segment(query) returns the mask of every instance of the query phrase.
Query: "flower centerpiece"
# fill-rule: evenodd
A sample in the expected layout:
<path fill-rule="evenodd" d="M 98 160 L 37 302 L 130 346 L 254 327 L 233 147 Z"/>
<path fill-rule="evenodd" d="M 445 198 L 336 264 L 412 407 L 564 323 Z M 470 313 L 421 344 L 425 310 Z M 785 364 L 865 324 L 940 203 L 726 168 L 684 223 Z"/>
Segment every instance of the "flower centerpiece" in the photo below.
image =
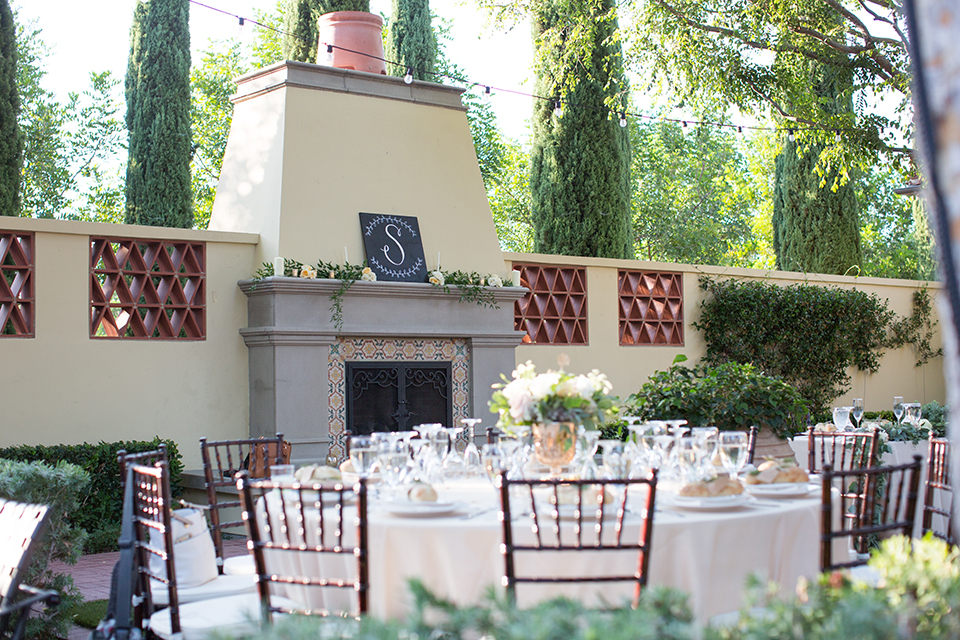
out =
<path fill-rule="evenodd" d="M 513 373 L 511 381 L 503 375 L 504 383 L 494 385 L 495 391 L 489 404 L 491 412 L 499 414 L 497 426 L 510 433 L 520 426 L 530 426 L 533 431 L 535 452 L 540 462 L 555 469 L 570 462 L 574 456 L 578 425 L 590 429 L 597 429 L 607 416 L 617 413 L 616 398 L 609 394 L 613 387 L 605 375 L 596 370 L 584 375 L 575 375 L 564 371 L 569 359 L 561 354 L 559 370 L 537 374 L 532 361 L 519 365 Z"/>

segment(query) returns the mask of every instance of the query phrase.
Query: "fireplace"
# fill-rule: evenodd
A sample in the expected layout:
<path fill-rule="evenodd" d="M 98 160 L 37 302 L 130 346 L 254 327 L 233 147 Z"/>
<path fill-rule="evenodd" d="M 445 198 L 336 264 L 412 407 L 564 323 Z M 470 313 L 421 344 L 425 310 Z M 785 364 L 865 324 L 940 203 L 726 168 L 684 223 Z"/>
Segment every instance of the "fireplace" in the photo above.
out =
<path fill-rule="evenodd" d="M 430 423 L 453 424 L 452 366 L 450 362 L 354 361 L 345 363 L 346 385 L 346 432 L 355 435 L 364 435 L 376 432 L 397 431 L 406 431 L 419 424 Z"/>

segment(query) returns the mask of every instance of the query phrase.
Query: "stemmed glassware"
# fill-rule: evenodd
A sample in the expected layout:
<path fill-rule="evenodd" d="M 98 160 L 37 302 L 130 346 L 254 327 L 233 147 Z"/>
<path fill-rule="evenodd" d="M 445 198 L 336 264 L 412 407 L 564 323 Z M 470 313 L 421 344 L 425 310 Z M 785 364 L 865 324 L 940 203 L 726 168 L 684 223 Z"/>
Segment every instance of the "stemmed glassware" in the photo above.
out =
<path fill-rule="evenodd" d="M 390 493 L 395 493 L 406 475 L 409 461 L 409 445 L 404 439 L 397 437 L 378 438 L 377 447 L 377 457 L 383 482 Z"/>
<path fill-rule="evenodd" d="M 618 440 L 599 440 L 599 444 L 603 449 L 602 457 L 604 470 L 604 476 L 610 479 L 627 478 L 629 470 L 629 460 L 625 454 L 625 450 L 624 443 Z"/>
<path fill-rule="evenodd" d="M 463 457 L 455 446 L 456 438 L 464 429 L 463 427 L 448 427 L 441 430 L 445 435 L 447 442 L 445 452 L 442 457 L 441 468 L 446 479 L 454 479 L 463 477 L 466 470 L 466 465 Z"/>
<path fill-rule="evenodd" d="M 683 436 L 678 438 L 675 443 L 674 448 L 681 478 L 684 482 L 695 482 L 701 478 L 700 464 L 702 460 L 703 452 L 700 438 L 693 436 Z"/>
<path fill-rule="evenodd" d="M 350 459 L 353 465 L 355 471 L 362 479 L 368 479 L 377 460 L 377 449 L 373 437 L 364 435 L 362 436 L 352 436 L 349 441 L 350 445 Z"/>
<path fill-rule="evenodd" d="M 899 396 L 894 396 L 893 401 L 893 412 L 899 426 L 904 413 L 903 401 L 903 397 Z"/>
<path fill-rule="evenodd" d="M 838 431 L 846 431 L 846 429 L 849 424 L 850 407 L 833 407 L 833 422 Z"/>
<path fill-rule="evenodd" d="M 919 403 L 903 403 L 904 413 L 904 417 L 903 421 L 909 423 L 915 427 L 919 426 L 922 416 L 922 405 Z"/>
<path fill-rule="evenodd" d="M 475 442 L 476 435 L 475 430 L 476 426 L 482 422 L 482 419 L 472 418 L 464 418 L 461 421 L 469 437 L 467 445 L 463 453 L 463 458 L 466 475 L 471 476 L 483 475 L 483 471 L 480 453 Z"/>
<path fill-rule="evenodd" d="M 713 461 L 718 454 L 719 442 L 718 436 L 719 432 L 719 428 L 712 426 L 694 427 L 691 431 L 691 435 L 699 440 L 699 445 L 701 452 L 701 462 L 700 460 L 698 471 L 701 476 L 713 475 Z"/>
<path fill-rule="evenodd" d="M 588 430 L 581 426 L 580 429 L 581 451 L 581 458 L 580 479 L 596 479 L 600 477 L 600 472 L 596 465 L 595 457 L 599 446 L 599 440 L 601 433 L 596 430 Z"/>
<path fill-rule="evenodd" d="M 856 422 L 856 427 L 859 428 L 864 412 L 864 402 L 862 398 L 854 398 L 850 414 Z"/>
<path fill-rule="evenodd" d="M 748 453 L 748 435 L 744 432 L 721 432 L 719 437 L 721 461 L 725 470 L 730 474 L 731 479 L 735 479 L 745 465 Z"/>
<path fill-rule="evenodd" d="M 505 453 L 501 448 L 498 443 L 484 443 L 480 450 L 480 457 L 482 464 L 484 470 L 491 483 L 495 482 L 495 478 L 501 471 L 505 471 L 509 469 L 509 464 Z"/>

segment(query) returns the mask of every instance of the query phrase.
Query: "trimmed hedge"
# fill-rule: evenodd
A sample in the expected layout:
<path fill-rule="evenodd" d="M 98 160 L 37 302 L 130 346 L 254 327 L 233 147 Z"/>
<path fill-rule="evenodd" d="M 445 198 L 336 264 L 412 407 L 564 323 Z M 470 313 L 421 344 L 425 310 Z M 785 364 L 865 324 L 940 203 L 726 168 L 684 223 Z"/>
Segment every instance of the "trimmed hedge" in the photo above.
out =
<path fill-rule="evenodd" d="M 150 441 L 130 441 L 92 444 L 41 446 L 20 446 L 0 449 L 0 458 L 29 462 L 42 462 L 52 465 L 67 462 L 78 466 L 88 473 L 90 478 L 89 489 L 83 497 L 78 509 L 67 515 L 68 521 L 74 526 L 85 530 L 89 534 L 83 551 L 90 553 L 116 550 L 119 536 L 123 501 L 116 452 L 123 450 L 132 453 L 157 449 L 161 442 L 166 444 L 170 462 L 171 488 L 175 497 L 182 493 L 181 480 L 183 464 L 175 442 L 157 437 Z"/>

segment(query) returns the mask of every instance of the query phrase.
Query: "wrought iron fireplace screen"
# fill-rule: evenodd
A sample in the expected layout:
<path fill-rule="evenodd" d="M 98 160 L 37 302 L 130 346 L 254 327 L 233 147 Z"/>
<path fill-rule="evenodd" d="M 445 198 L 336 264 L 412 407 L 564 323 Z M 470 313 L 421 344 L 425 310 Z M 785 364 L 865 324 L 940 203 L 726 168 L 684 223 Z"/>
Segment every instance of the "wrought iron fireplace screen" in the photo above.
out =
<path fill-rule="evenodd" d="M 450 386 L 452 371 L 450 362 L 403 362 L 362 361 L 345 363 L 347 387 L 346 428 L 348 433 L 358 435 L 387 431 L 404 431 L 422 423 L 440 423 L 451 427 L 453 417 L 452 396 Z"/>

